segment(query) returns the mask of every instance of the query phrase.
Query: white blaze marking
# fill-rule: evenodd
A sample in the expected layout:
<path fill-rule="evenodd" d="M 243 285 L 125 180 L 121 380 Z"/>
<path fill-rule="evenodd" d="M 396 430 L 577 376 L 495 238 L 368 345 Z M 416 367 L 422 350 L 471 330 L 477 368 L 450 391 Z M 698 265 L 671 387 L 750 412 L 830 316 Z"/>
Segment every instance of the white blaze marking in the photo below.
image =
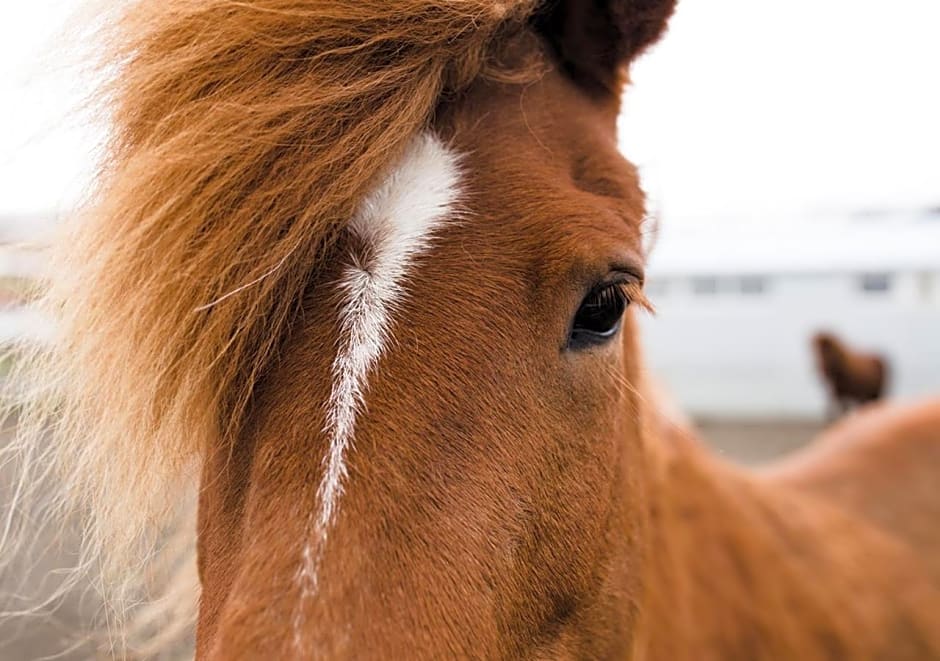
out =
<path fill-rule="evenodd" d="M 413 259 L 427 247 L 436 229 L 452 215 L 458 193 L 459 175 L 458 158 L 436 137 L 428 132 L 417 135 L 399 162 L 379 187 L 365 198 L 348 228 L 365 247 L 365 254 L 352 254 L 338 286 L 344 295 L 340 316 L 340 343 L 332 368 L 332 387 L 324 432 L 329 440 L 329 450 L 324 462 L 325 470 L 318 489 L 319 510 L 311 521 L 311 538 L 304 547 L 297 579 L 301 588 L 301 598 L 294 621 L 295 644 L 302 647 L 305 604 L 318 589 L 318 567 L 343 491 L 343 484 L 347 474 L 346 454 L 354 438 L 357 415 L 363 406 L 369 373 L 383 352 L 393 311 L 404 295 L 404 281 Z"/>

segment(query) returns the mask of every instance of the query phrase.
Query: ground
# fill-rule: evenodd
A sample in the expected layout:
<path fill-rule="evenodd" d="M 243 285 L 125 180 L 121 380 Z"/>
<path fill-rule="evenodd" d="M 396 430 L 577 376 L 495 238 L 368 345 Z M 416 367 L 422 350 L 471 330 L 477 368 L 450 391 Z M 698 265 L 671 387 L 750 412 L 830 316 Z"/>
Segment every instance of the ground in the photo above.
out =
<path fill-rule="evenodd" d="M 704 419 L 696 422 L 698 429 L 715 452 L 731 460 L 750 465 L 758 464 L 770 461 L 803 446 L 815 437 L 821 430 L 823 426 L 819 421 L 768 420 L 754 420 L 750 421 L 736 420 Z"/>
<path fill-rule="evenodd" d="M 65 661 L 77 661 L 92 658 L 107 658 L 112 655 L 96 655 L 92 645 L 75 641 L 76 631 L 100 610 L 93 591 L 84 585 L 68 594 L 53 614 L 15 617 L 0 621 L 0 661 L 32 661 L 51 657 Z M 697 426 L 709 443 L 722 456 L 747 464 L 758 464 L 772 459 L 805 444 L 819 431 L 820 425 L 814 422 L 770 421 L 700 420 Z M 22 585 L 22 577 L 27 576 L 24 563 L 15 564 L 11 571 L 4 570 L 0 577 L 0 597 L 11 593 L 34 594 L 41 589 L 39 580 L 56 568 L 69 565 L 69 547 L 74 548 L 74 538 L 67 529 L 39 532 L 33 550 L 23 558 L 37 569 L 29 573 L 31 578 L 26 586 Z M 6 504 L 11 478 L 8 471 L 0 471 L 0 496 Z"/>

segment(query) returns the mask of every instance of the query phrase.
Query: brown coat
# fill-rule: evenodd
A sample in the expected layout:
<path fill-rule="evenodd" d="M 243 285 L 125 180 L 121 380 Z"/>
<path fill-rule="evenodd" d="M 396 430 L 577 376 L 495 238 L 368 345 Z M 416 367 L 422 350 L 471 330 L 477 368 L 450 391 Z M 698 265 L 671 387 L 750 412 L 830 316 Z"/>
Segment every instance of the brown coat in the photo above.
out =
<path fill-rule="evenodd" d="M 853 350 L 832 334 L 821 333 L 812 338 L 818 371 L 829 389 L 833 401 L 844 409 L 853 404 L 862 404 L 878 400 L 885 395 L 888 376 L 887 363 L 882 356 Z"/>

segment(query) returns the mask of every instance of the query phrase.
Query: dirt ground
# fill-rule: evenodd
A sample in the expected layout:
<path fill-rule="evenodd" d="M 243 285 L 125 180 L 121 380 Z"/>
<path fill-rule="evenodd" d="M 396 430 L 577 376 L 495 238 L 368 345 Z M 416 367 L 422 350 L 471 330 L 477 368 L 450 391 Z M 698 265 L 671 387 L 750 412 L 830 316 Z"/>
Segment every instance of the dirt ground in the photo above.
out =
<path fill-rule="evenodd" d="M 110 658 L 110 654 L 96 653 L 93 645 L 81 641 L 78 634 L 100 611 L 100 606 L 89 586 L 83 586 L 68 595 L 51 614 L 16 617 L 0 620 L 0 661 L 33 661 L 49 658 L 71 661 Z M 768 421 L 700 420 L 698 425 L 703 436 L 718 453 L 730 459 L 747 464 L 758 464 L 773 459 L 805 444 L 819 431 L 820 425 L 812 422 Z M 55 570 L 69 565 L 76 540 L 67 530 L 46 530 L 37 535 L 36 543 L 21 563 L 14 563 L 13 569 L 0 575 L 0 608 L 6 607 L 9 593 L 28 594 L 49 593 L 42 585 L 43 579 L 55 574 Z M 0 471 L 0 495 L 6 504 L 11 482 L 10 473 Z M 34 570 L 26 574 L 26 564 L 33 564 Z"/>
<path fill-rule="evenodd" d="M 822 421 L 766 420 L 748 421 L 707 419 L 697 421 L 697 426 L 702 436 L 715 451 L 728 459 L 748 465 L 765 463 L 799 448 L 808 443 L 823 429 Z"/>

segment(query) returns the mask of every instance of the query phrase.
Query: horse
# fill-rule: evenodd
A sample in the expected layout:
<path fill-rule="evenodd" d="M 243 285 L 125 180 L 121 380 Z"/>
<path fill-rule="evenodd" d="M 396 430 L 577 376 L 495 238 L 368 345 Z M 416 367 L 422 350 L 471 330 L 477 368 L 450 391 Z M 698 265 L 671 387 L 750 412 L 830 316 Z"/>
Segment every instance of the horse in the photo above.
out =
<path fill-rule="evenodd" d="M 55 512 L 80 512 L 84 522 L 83 565 L 100 565 L 113 601 L 140 596 L 135 580 L 168 551 L 164 540 L 194 535 L 199 592 L 195 652 L 199 660 L 244 659 L 893 659 L 940 658 L 940 578 L 932 568 L 938 544 L 873 512 L 887 501 L 911 520 L 937 506 L 936 490 L 906 491 L 904 470 L 932 474 L 940 441 L 940 401 L 858 430 L 885 456 L 909 456 L 872 483 L 882 463 L 854 467 L 859 439 L 820 459 L 833 476 L 813 462 L 791 474 L 750 472 L 722 461 L 658 409 L 638 344 L 636 316 L 651 307 L 643 293 L 645 203 L 637 171 L 616 149 L 616 119 L 631 63 L 665 32 L 675 0 L 162 0 L 134 0 L 104 22 L 103 100 L 113 133 L 87 206 L 57 242 L 43 303 L 58 325 L 52 346 L 23 360 L 20 377 L 35 387 L 21 417 L 17 442 L 28 466 L 50 470 L 59 489 Z M 835 480 L 873 489 L 858 501 L 826 491 Z"/>
<path fill-rule="evenodd" d="M 814 335 L 812 342 L 818 371 L 829 391 L 833 403 L 837 411 L 845 414 L 853 404 L 864 404 L 881 399 L 885 393 L 888 376 L 888 367 L 886 361 L 882 356 L 872 353 L 864 353 L 853 350 L 831 333 L 821 332 Z"/>

